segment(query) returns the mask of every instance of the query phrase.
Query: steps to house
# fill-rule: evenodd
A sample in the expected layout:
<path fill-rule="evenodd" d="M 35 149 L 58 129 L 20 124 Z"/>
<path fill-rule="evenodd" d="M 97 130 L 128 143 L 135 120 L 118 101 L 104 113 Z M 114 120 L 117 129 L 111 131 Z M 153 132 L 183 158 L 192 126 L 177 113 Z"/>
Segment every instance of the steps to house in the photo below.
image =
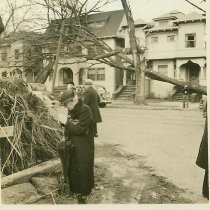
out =
<path fill-rule="evenodd" d="M 175 101 L 179 102 L 183 100 L 183 94 L 184 96 L 183 89 L 180 88 L 180 90 L 179 88 L 173 96 L 173 101 Z M 188 100 L 190 103 L 191 97 L 192 92 L 190 92 L 186 95 L 188 95 Z"/>
<path fill-rule="evenodd" d="M 131 100 L 131 96 L 132 94 L 135 90 L 135 85 L 130 85 L 123 87 L 123 89 L 116 99 L 117 100 L 125 101 L 129 101 Z"/>

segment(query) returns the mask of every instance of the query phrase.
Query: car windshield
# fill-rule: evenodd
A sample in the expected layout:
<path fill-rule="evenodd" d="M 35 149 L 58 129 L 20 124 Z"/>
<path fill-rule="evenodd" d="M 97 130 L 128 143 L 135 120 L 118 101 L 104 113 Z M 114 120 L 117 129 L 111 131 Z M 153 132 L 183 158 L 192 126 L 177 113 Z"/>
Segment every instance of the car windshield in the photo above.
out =
<path fill-rule="evenodd" d="M 100 85 L 95 85 L 96 90 L 100 93 L 102 93 L 106 92 L 106 91 L 105 87 L 104 87 Z"/>

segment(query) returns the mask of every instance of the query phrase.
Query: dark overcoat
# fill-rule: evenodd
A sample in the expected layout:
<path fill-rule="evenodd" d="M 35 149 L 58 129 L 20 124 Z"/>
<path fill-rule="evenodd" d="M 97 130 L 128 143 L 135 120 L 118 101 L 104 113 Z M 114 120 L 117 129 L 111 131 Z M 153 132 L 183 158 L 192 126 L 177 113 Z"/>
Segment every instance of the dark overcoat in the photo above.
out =
<path fill-rule="evenodd" d="M 204 131 L 200 145 L 198 154 L 196 162 L 196 164 L 200 167 L 204 169 L 208 169 L 208 127 L 207 116 L 206 119 Z"/>
<path fill-rule="evenodd" d="M 69 112 L 69 117 L 65 126 L 65 136 L 67 140 L 71 140 L 72 144 L 75 146 L 72 152 L 69 165 L 68 176 L 70 191 L 76 194 L 81 194 L 79 195 L 85 196 L 89 195 L 94 185 L 94 174 L 93 170 L 94 164 L 94 143 L 93 124 L 93 120 L 92 113 L 89 107 L 79 98 L 79 102 L 75 105 L 74 109 Z"/>
<path fill-rule="evenodd" d="M 91 108 L 93 116 L 94 123 L 97 123 L 102 122 L 101 114 L 100 113 L 99 106 L 100 98 L 97 92 L 93 87 L 88 87 L 90 88 L 87 88 L 84 94 L 84 103 L 86 104 Z"/>

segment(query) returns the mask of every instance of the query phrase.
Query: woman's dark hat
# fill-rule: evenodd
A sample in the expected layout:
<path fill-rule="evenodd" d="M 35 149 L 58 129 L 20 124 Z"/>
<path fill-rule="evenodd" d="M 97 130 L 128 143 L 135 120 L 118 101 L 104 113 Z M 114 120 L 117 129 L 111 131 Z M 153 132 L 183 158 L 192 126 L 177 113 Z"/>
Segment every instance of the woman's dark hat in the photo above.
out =
<path fill-rule="evenodd" d="M 66 90 L 68 91 L 65 91 L 61 94 L 60 99 L 61 100 L 59 100 L 61 104 L 64 104 L 70 100 L 74 98 L 75 94 L 74 95 L 74 91 L 70 90 Z"/>

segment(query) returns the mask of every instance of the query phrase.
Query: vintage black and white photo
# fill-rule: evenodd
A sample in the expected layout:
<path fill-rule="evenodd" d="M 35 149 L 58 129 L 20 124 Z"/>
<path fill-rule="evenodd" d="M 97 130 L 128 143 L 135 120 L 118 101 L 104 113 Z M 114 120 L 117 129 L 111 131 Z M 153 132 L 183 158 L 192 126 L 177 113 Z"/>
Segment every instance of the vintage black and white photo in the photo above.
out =
<path fill-rule="evenodd" d="M 46 204 L 50 205 L 63 204 L 69 205 L 108 204 L 175 204 L 209 204 L 208 143 L 207 52 L 208 47 L 207 18 L 207 0 L 32 0 L 1 0 L 0 21 L 0 143 L 1 165 L 1 205 L 15 204 L 36 205 Z"/>

